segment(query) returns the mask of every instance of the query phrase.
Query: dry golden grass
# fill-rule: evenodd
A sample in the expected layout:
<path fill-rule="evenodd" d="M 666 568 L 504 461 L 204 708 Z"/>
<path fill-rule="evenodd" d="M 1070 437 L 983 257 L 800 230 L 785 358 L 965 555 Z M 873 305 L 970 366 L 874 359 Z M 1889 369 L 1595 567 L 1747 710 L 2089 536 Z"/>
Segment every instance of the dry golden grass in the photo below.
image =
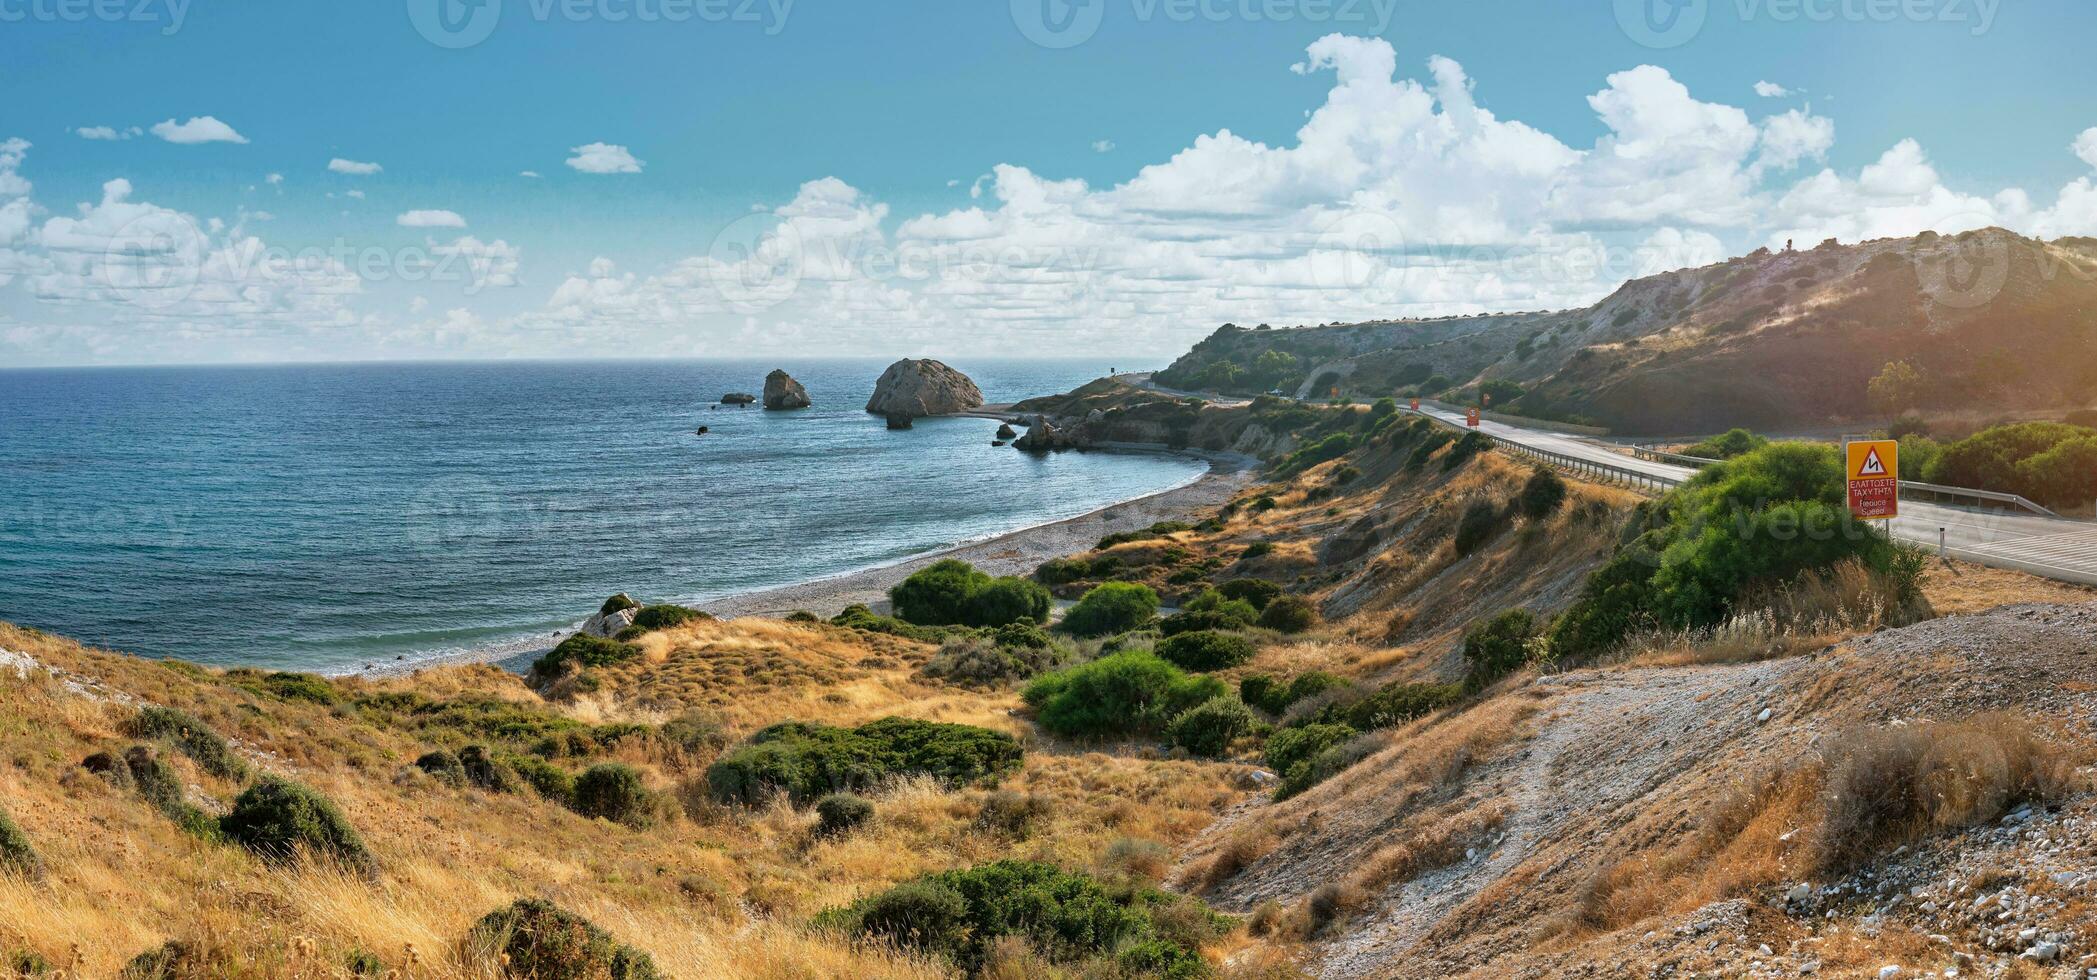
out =
<path fill-rule="evenodd" d="M 42 883 L 0 878 L 0 951 L 30 949 L 84 977 L 113 976 L 130 958 L 171 938 L 192 944 L 214 978 L 337 977 L 350 951 L 369 951 L 404 978 L 490 977 L 491 964 L 461 960 L 458 941 L 477 918 L 517 897 L 546 897 L 648 952 L 674 977 L 944 977 L 945 968 L 804 931 L 805 917 L 919 874 L 1006 857 L 1038 858 L 1077 868 L 1157 869 L 1144 840 L 1170 849 L 1195 835 L 1240 798 L 1238 765 L 1095 753 L 1060 755 L 1037 746 L 1002 788 L 1042 799 L 1042 817 L 1019 833 L 977 825 L 987 790 L 908 781 L 875 794 L 877 817 L 864 831 L 840 837 L 813 834 L 813 815 L 781 806 L 751 812 L 699 804 L 691 816 L 640 832 L 578 815 L 530 792 L 500 796 L 440 785 L 407 764 L 431 746 L 355 710 L 261 696 L 214 672 L 114 655 L 2 625 L 0 642 L 103 692 L 124 692 L 189 711 L 229 738 L 257 769 L 296 777 L 336 801 L 380 861 L 377 883 L 312 866 L 268 866 L 238 848 L 192 839 L 138 798 L 78 768 L 83 756 L 129 744 L 120 733 L 133 707 L 81 696 L 49 674 L 0 672 L 0 797 L 49 865 Z M 984 723 L 1023 733 L 1011 694 L 983 695 L 926 683 L 913 672 L 921 645 L 832 629 L 740 620 L 694 627 L 651 641 L 649 662 L 606 680 L 637 685 L 639 698 L 608 682 L 593 701 L 547 704 L 511 676 L 488 668 L 453 668 L 410 678 L 336 683 L 348 694 L 397 689 L 452 696 L 485 695 L 587 721 L 655 720 L 683 712 L 687 689 L 741 730 L 800 716 L 845 724 L 891 713 Z M 653 786 L 668 792 L 705 762 L 619 744 L 611 756 L 635 763 Z M 199 805 L 222 810 L 239 787 L 202 775 L 180 754 L 166 753 Z M 708 658 L 773 665 L 781 677 L 708 665 Z"/>
<path fill-rule="evenodd" d="M 2042 578 L 2021 572 L 1994 568 L 1963 561 L 1933 559 L 1923 585 L 1924 595 L 1939 615 L 1959 615 L 1983 612 L 2006 605 L 2025 603 L 2097 603 L 2097 589 Z"/>
<path fill-rule="evenodd" d="M 1810 880 L 1843 872 L 1872 857 L 1932 833 L 1992 821 L 2016 801 L 2051 801 L 2088 789 L 2087 778 L 2076 774 L 2088 753 L 2058 741 L 2029 720 L 1998 714 L 1952 723 L 1929 723 L 1848 731 L 1829 742 L 1814 757 L 1740 785 L 1713 804 L 1695 833 L 1675 846 L 1627 856 L 1604 868 L 1583 892 L 1566 925 L 1577 935 L 1620 929 L 1657 914 L 1681 912 L 1787 881 Z"/>

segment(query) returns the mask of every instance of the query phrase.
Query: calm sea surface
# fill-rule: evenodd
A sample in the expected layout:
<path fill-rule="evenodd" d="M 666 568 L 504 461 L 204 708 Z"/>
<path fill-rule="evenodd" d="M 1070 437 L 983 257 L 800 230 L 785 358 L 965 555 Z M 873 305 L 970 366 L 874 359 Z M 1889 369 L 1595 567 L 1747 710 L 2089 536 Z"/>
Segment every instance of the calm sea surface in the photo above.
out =
<path fill-rule="evenodd" d="M 134 653 L 219 663 L 325 671 L 478 649 L 516 654 L 543 647 L 612 592 L 690 603 L 848 572 L 1078 513 L 1192 480 L 1202 464 L 1172 457 L 1062 453 L 1040 458 L 990 446 L 995 421 L 935 418 L 895 433 L 861 410 L 885 361 L 435 364 L 0 371 L 0 618 Z M 957 361 L 994 403 L 1067 390 L 1106 372 L 1106 362 Z M 726 391 L 758 392 L 770 368 L 782 366 L 807 386 L 816 407 L 793 413 L 709 407 Z"/>

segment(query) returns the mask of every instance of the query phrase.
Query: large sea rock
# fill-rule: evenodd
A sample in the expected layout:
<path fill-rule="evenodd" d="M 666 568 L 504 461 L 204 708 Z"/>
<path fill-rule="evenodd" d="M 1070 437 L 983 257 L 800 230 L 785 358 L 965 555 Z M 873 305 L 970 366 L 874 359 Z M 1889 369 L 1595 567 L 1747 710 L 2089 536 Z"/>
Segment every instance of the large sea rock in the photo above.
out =
<path fill-rule="evenodd" d="M 910 418 L 966 411 L 982 405 L 984 400 L 978 387 L 967 376 L 937 360 L 927 359 L 903 359 L 889 366 L 878 380 L 875 391 L 866 406 L 866 411 L 893 419 L 898 416 Z"/>
<path fill-rule="evenodd" d="M 765 379 L 763 390 L 763 407 L 767 410 L 787 410 L 807 408 L 812 403 L 804 387 L 783 370 L 775 369 Z"/>

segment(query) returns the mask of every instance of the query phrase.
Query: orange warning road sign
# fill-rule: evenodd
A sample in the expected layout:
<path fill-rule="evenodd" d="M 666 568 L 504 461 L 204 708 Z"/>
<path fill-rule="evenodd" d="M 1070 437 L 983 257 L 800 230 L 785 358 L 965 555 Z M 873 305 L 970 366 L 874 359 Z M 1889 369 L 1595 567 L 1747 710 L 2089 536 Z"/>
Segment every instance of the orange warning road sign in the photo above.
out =
<path fill-rule="evenodd" d="M 1475 407 L 1467 409 L 1466 420 L 1467 427 L 1476 428 L 1480 427 L 1481 422 L 1480 417 L 1480 410 Z"/>
<path fill-rule="evenodd" d="M 1420 411 L 1421 401 L 1419 398 L 1415 397 L 1410 399 L 1410 409 L 1415 412 Z"/>
<path fill-rule="evenodd" d="M 1846 470 L 1849 506 L 1853 517 L 1860 520 L 1876 520 L 1891 519 L 1898 516 L 1898 443 L 1893 440 L 1848 441 L 1845 448 Z"/>

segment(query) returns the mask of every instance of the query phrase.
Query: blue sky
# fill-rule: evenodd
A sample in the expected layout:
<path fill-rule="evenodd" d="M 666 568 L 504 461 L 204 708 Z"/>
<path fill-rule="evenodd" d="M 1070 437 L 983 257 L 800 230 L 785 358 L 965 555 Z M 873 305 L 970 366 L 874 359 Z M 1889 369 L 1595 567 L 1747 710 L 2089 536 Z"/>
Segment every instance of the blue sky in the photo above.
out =
<path fill-rule="evenodd" d="M 991 349 L 1063 338 L 1167 355 L 1227 319 L 1304 322 L 1590 302 L 1628 275 L 1714 259 L 1787 235 L 1865 236 L 1997 222 L 2034 234 L 2097 233 L 2073 188 L 2097 167 L 2069 147 L 2097 122 L 2097 61 L 2084 53 L 2097 10 L 2070 0 L 1686 0 L 1695 30 L 1661 38 L 1636 26 L 1640 1 L 1467 3 L 1327 0 L 1121 0 L 870 3 L 835 0 L 501 0 L 486 38 L 456 49 L 426 39 L 415 18 L 474 13 L 462 0 L 246 4 L 126 0 L 116 23 L 97 18 L 87 0 L 0 0 L 0 139 L 27 142 L 0 160 L 28 193 L 2 195 L 0 245 L 0 364 L 585 354 L 611 343 L 636 356 L 806 348 L 881 354 Z M 1521 272 L 1507 250 L 1667 250 L 1578 281 Z M 725 298 L 705 286 L 762 241 L 795 285 Z M 400 274 L 445 249 L 478 263 L 470 276 Z M 197 239 L 165 255 L 108 237 L 143 220 L 155 239 Z M 1487 129 L 1453 136 L 1448 94 L 1491 113 Z M 886 272 L 885 249 L 940 267 L 930 275 Z M 1067 12 L 1079 27 L 1042 45 L 1027 35 Z M 1415 116 L 1405 86 L 1429 92 L 1440 118 Z M 240 256 L 279 256 L 291 274 L 258 272 Z M 1432 159 L 1407 155 L 1422 133 L 1440 133 Z M 379 166 L 372 174 L 330 172 L 334 159 Z M 1344 100 L 1345 78 L 1365 64 L 1371 76 Z M 147 303 L 123 292 L 141 280 L 159 292 Z M 348 254 L 388 270 L 334 268 Z M 1304 132 L 1328 108 L 1322 145 Z M 109 204 L 104 228 L 80 211 Z M 1498 249 L 1487 264 L 1454 249 Z"/>

